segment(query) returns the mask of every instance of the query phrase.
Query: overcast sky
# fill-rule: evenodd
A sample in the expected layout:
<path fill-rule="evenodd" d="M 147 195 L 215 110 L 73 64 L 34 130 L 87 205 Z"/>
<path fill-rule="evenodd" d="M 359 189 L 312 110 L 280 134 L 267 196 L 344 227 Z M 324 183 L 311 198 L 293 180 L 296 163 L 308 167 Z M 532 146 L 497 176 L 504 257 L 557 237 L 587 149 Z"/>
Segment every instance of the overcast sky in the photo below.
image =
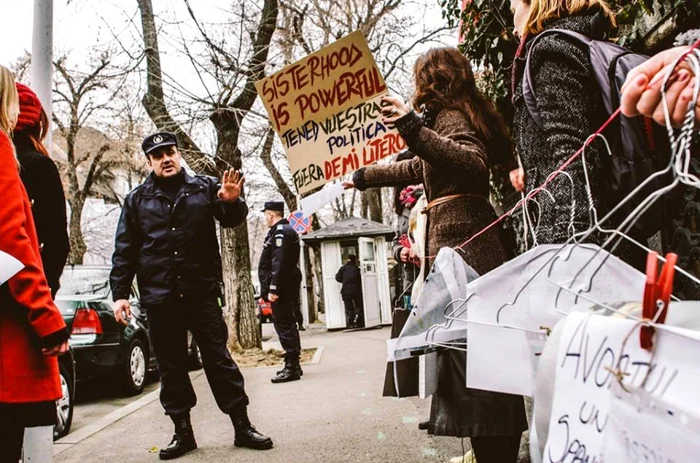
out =
<path fill-rule="evenodd" d="M 136 0 L 54 0 L 54 57 L 68 53 L 73 66 L 86 63 L 90 58 L 89 53 L 107 44 L 116 44 L 115 34 L 137 53 L 140 48 L 140 21 Z M 0 64 L 9 67 L 21 56 L 32 48 L 33 0 L 0 0 L 3 24 L 0 28 Z M 163 69 L 173 81 L 195 94 L 206 96 L 206 91 L 182 54 L 167 37 L 161 37 L 160 41 Z M 180 31 L 187 37 L 199 37 L 192 24 L 182 0 L 153 0 L 154 11 L 157 16 L 157 26 L 167 23 L 167 30 L 175 37 Z M 191 3 L 202 23 L 217 23 L 228 17 L 227 12 L 235 0 L 196 0 Z M 429 27 L 444 25 L 438 0 L 416 0 L 423 3 L 425 10 L 413 12 Z M 205 150 L 212 142 L 207 143 L 206 127 L 194 136 Z M 261 4 L 260 0 L 243 0 L 254 6 Z M 415 52 L 421 51 L 418 47 Z M 133 44 L 138 50 L 133 49 Z"/>

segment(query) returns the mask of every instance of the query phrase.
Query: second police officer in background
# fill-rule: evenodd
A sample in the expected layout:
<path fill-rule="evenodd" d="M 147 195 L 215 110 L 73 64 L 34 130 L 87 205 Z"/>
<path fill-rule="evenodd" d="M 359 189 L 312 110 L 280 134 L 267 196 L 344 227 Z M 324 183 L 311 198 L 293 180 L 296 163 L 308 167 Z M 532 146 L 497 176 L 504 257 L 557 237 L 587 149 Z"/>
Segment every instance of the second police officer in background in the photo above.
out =
<path fill-rule="evenodd" d="M 300 338 L 295 314 L 298 310 L 300 293 L 301 273 L 298 265 L 300 248 L 299 237 L 287 220 L 283 218 L 284 210 L 284 203 L 280 201 L 267 201 L 264 206 L 266 224 L 270 229 L 266 237 L 260 259 L 258 272 L 261 288 L 261 296 L 272 304 L 273 323 L 285 353 L 285 367 L 272 379 L 272 383 L 282 383 L 301 379 L 303 372 L 300 366 Z"/>

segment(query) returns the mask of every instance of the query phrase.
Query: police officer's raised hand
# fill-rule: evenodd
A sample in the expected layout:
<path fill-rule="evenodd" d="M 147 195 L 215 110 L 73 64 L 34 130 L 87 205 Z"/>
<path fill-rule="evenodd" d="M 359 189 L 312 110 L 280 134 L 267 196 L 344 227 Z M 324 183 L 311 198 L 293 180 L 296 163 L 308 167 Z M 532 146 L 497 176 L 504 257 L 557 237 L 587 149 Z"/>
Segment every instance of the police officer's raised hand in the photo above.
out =
<path fill-rule="evenodd" d="M 130 303 L 126 300 L 122 299 L 115 302 L 114 308 L 114 312 L 115 318 L 117 322 L 124 325 L 128 325 L 128 322 L 131 317 L 131 312 Z"/>
<path fill-rule="evenodd" d="M 223 172 L 222 185 L 218 192 L 218 196 L 221 201 L 229 203 L 232 203 L 238 200 L 243 190 L 243 186 L 245 181 L 245 177 L 240 172 L 233 169 L 230 169 Z"/>

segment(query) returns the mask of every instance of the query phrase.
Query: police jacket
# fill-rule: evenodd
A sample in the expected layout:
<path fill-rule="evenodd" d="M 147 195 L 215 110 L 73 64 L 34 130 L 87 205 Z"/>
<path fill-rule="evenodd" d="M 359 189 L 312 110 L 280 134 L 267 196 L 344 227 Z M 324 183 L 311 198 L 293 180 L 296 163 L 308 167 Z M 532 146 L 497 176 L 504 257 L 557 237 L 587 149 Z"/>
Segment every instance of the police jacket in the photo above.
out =
<path fill-rule="evenodd" d="M 270 228 L 265 240 L 259 263 L 258 274 L 261 287 L 261 297 L 266 298 L 269 293 L 276 294 L 281 296 L 293 294 L 298 291 L 301 280 L 301 273 L 298 265 L 300 248 L 299 237 L 286 219 L 282 219 Z"/>
<path fill-rule="evenodd" d="M 343 296 L 353 295 L 362 292 L 361 281 L 361 273 L 360 268 L 355 264 L 347 261 L 338 271 L 335 277 L 336 281 L 342 283 L 341 294 Z"/>
<path fill-rule="evenodd" d="M 137 275 L 141 304 L 148 305 L 164 303 L 170 296 L 183 297 L 199 297 L 216 296 L 221 272 L 221 261 L 215 223 L 215 217 L 222 227 L 230 228 L 239 225 L 246 219 L 248 207 L 242 198 L 233 203 L 225 203 L 218 199 L 217 194 L 221 186 L 216 178 L 199 175 L 192 177 L 183 168 L 184 179 L 172 200 L 157 183 L 152 172 L 144 183 L 129 193 L 125 199 L 116 234 L 113 264 L 110 280 L 114 300 L 128 299 L 133 276 Z"/>

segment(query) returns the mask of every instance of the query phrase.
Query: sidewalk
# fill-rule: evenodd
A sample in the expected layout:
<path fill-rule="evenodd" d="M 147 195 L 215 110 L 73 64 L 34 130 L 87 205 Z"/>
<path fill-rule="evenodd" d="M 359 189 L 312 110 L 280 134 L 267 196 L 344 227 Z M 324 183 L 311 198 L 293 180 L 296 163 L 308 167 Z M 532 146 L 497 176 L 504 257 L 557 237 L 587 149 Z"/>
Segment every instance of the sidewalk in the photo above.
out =
<path fill-rule="evenodd" d="M 387 328 L 353 332 L 327 332 L 322 327 L 313 327 L 302 334 L 302 347 L 324 347 L 319 364 L 305 365 L 303 380 L 276 386 L 269 381 L 278 367 L 243 369 L 247 389 L 251 402 L 249 413 L 251 420 L 263 433 L 272 437 L 276 447 L 268 451 L 255 451 L 233 447 L 233 430 L 228 417 L 219 411 L 213 399 L 204 374 L 194 378 L 193 384 L 198 396 L 198 404 L 191 413 L 199 449 L 176 461 L 189 462 L 225 462 L 308 463 L 375 462 L 380 463 L 445 462 L 461 452 L 461 440 L 453 438 L 434 438 L 417 429 L 418 421 L 428 416 L 429 404 L 416 398 L 400 399 L 381 397 L 385 369 Z M 167 445 L 172 435 L 172 424 L 164 414 L 158 400 L 140 400 L 142 406 L 93 435 L 72 446 L 62 448 L 54 458 L 55 462 L 158 462 L 157 449 Z"/>

